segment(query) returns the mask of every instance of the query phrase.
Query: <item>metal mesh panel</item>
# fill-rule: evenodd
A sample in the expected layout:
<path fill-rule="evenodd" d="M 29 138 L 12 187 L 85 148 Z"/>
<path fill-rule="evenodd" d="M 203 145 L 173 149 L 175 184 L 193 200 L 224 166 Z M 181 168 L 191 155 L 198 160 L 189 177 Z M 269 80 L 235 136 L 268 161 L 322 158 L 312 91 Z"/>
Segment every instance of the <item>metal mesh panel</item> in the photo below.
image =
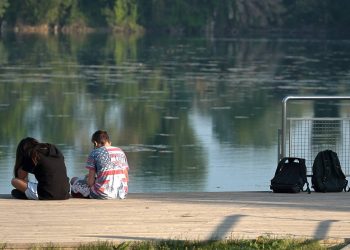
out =
<path fill-rule="evenodd" d="M 286 154 L 291 157 L 305 158 L 308 174 L 310 177 L 312 173 L 312 164 L 318 152 L 328 149 L 335 151 L 338 155 L 341 165 L 345 175 L 349 176 L 350 174 L 350 118 L 304 118 L 287 118 L 287 137 Z"/>

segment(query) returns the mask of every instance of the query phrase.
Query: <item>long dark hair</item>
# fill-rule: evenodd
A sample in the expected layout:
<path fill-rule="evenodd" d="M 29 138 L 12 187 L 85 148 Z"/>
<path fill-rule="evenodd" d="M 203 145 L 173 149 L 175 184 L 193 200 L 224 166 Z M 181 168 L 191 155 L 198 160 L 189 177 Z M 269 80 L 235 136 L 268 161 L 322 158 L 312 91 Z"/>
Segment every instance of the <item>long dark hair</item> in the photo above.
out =
<path fill-rule="evenodd" d="M 36 165 L 39 159 L 39 155 L 37 150 L 38 146 L 40 143 L 35 139 L 31 137 L 26 137 L 20 141 L 17 147 L 16 154 L 16 158 L 14 168 L 14 176 L 18 178 L 18 170 L 23 164 L 25 157 L 27 157 L 31 159 L 35 165 Z"/>

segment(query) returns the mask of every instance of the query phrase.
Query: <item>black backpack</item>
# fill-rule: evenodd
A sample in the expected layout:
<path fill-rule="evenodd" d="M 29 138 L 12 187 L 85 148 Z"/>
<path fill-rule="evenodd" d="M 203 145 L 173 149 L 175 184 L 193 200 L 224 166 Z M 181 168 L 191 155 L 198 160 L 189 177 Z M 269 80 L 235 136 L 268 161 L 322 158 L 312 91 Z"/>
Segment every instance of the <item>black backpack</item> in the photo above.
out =
<path fill-rule="evenodd" d="M 340 162 L 338 157 L 336 153 L 331 150 L 326 150 L 319 152 L 315 158 L 312 169 L 313 173 L 312 178 L 312 185 L 313 189 L 317 192 L 337 192 L 346 191 L 346 189 L 348 182 L 341 168 Z"/>
<path fill-rule="evenodd" d="M 303 190 L 304 185 L 307 184 L 307 189 L 304 191 L 308 191 L 310 193 L 309 185 L 307 181 L 305 159 L 299 158 L 286 157 L 281 159 L 278 165 L 274 176 L 271 181 L 270 189 L 277 193 L 297 193 Z"/>

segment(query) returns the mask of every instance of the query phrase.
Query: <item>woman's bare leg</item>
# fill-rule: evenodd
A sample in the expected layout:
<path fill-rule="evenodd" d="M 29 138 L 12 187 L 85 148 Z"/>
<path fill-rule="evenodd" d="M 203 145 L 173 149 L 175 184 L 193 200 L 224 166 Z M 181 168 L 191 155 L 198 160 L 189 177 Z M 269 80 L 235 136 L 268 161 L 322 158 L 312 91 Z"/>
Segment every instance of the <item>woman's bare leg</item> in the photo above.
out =
<path fill-rule="evenodd" d="M 15 188 L 24 193 L 26 190 L 28 186 L 28 184 L 25 180 L 17 178 L 13 178 L 11 181 L 11 183 Z"/>

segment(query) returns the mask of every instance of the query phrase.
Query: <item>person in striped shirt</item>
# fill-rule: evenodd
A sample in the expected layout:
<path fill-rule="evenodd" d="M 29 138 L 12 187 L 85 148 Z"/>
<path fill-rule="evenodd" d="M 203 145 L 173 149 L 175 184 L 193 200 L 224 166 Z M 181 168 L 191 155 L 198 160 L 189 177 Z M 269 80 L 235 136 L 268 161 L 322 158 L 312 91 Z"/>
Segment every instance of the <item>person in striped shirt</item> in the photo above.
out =
<path fill-rule="evenodd" d="M 86 167 L 88 171 L 87 175 L 83 177 L 73 177 L 71 180 L 71 193 L 72 197 L 79 198 L 110 199 L 125 199 L 128 192 L 128 172 L 129 168 L 126 156 L 122 149 L 112 146 L 107 132 L 102 130 L 97 130 L 92 136 L 91 140 L 94 145 L 94 148 L 89 155 L 87 160 Z"/>

